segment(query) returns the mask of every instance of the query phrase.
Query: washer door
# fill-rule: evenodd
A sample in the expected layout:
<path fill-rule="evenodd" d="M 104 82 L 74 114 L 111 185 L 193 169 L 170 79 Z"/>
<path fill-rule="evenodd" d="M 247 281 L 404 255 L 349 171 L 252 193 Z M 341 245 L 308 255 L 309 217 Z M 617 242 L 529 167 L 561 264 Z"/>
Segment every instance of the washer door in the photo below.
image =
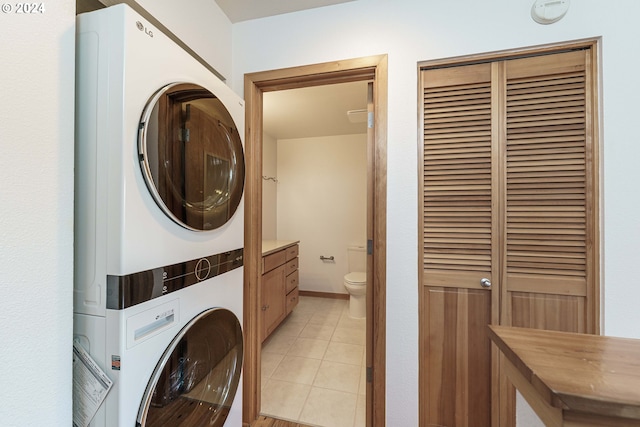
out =
<path fill-rule="evenodd" d="M 173 340 L 161 358 L 146 388 L 137 418 L 138 426 L 189 427 L 211 426 L 220 427 L 224 425 L 239 384 L 243 357 L 243 339 L 240 323 L 233 313 L 224 309 L 210 309 L 193 318 Z"/>
<path fill-rule="evenodd" d="M 214 230 L 226 223 L 234 214 L 241 200 L 244 182 L 244 158 L 240 132 L 226 108 L 214 94 L 199 85 L 183 83 L 175 83 L 162 88 L 147 103 L 140 122 L 138 140 L 139 159 L 146 184 L 159 207 L 177 224 L 194 231 Z"/>

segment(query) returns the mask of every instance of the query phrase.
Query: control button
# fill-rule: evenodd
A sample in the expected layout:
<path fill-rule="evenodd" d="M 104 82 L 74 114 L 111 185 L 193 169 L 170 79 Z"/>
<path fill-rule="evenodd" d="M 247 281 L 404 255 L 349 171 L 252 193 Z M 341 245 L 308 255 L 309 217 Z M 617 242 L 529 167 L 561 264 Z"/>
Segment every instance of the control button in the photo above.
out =
<path fill-rule="evenodd" d="M 206 258 L 202 258 L 197 262 L 194 273 L 197 279 L 200 281 L 207 279 L 210 273 L 211 269 L 211 265 L 210 261 Z"/>

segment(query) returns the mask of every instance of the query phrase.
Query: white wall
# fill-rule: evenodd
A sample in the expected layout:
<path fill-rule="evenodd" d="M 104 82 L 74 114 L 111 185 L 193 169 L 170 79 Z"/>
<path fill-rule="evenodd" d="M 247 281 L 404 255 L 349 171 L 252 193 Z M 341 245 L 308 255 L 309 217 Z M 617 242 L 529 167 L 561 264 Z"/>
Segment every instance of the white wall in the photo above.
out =
<path fill-rule="evenodd" d="M 454 0 L 360 0 L 339 5 L 233 24 L 233 81 L 237 92 L 241 92 L 244 73 L 385 53 L 389 55 L 387 251 L 387 426 L 418 426 L 418 397 L 417 225 L 417 142 L 417 61 L 471 54 L 598 36 L 602 36 L 603 130 L 603 273 L 605 334 L 640 338 L 640 312 L 637 308 L 640 292 L 636 276 L 637 255 L 640 251 L 640 192 L 634 186 L 640 179 L 640 170 L 637 166 L 640 150 L 636 125 L 639 112 L 636 101 L 640 96 L 640 80 L 636 77 L 640 59 L 636 53 L 640 30 L 636 21 L 640 11 L 640 3 L 635 0 L 604 2 L 593 0 L 573 1 L 566 18 L 552 25 L 538 25 L 529 17 L 533 0 Z"/>
<path fill-rule="evenodd" d="M 75 0 L 57 0 L 45 3 L 44 14 L 31 14 L 0 13 L 0 56 L 2 63 L 0 70 L 0 202 L 0 342 L 2 346 L 0 353 L 0 423 L 4 426 L 71 426 L 72 304 L 73 258 L 73 153 Z"/>
<path fill-rule="evenodd" d="M 278 186 L 275 181 L 268 179 L 262 179 L 262 199 L 262 235 L 263 240 L 273 240 L 277 239 L 277 190 Z M 278 174 L 277 163 L 277 140 L 271 136 L 265 133 L 263 136 L 263 161 L 262 166 L 263 168 L 262 175 L 268 177 L 277 179 Z"/>
<path fill-rule="evenodd" d="M 367 169 L 366 134 L 278 140 L 277 151 L 278 188 L 277 195 L 277 237 L 282 240 L 300 240 L 299 263 L 299 290 L 344 294 L 348 293 L 343 285 L 343 278 L 347 271 L 347 246 L 354 245 L 364 246 L 366 242 L 366 189 Z M 336 258 L 334 262 L 320 261 L 320 255 Z"/>

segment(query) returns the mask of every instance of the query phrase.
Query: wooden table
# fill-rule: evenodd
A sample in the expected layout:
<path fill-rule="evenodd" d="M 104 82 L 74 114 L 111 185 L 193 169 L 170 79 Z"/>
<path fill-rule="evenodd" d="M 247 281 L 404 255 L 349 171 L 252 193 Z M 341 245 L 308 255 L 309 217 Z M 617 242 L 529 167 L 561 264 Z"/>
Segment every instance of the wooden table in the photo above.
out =
<path fill-rule="evenodd" d="M 499 326 L 490 326 L 490 337 L 504 355 L 504 369 L 509 379 L 524 397 L 546 426 L 602 426 L 613 427 L 640 426 L 640 340 Z"/>

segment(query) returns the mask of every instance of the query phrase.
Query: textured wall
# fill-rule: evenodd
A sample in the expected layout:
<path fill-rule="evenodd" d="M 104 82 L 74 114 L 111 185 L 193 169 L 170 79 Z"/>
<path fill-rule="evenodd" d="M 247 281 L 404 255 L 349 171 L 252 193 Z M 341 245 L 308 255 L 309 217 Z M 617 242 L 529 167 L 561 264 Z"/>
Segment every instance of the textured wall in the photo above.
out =
<path fill-rule="evenodd" d="M 0 14 L 0 56 L 2 63 L 0 70 L 0 227 L 0 341 L 2 345 L 0 352 L 0 424 L 4 426 L 71 426 L 72 294 L 73 266 L 73 130 L 75 0 L 44 1 L 43 13 L 17 14 L 16 3 L 5 2 L 2 11 L 11 6 L 13 12 Z"/>
<path fill-rule="evenodd" d="M 348 294 L 343 284 L 344 275 L 348 272 L 347 259 L 347 247 L 354 245 L 364 246 L 366 242 L 366 188 L 367 169 L 366 134 L 278 140 L 278 161 L 277 220 L 278 238 L 285 240 L 300 240 L 299 267 L 299 290 Z M 335 262 L 324 262 L 320 260 L 320 256 L 334 256 Z"/>
<path fill-rule="evenodd" d="M 529 17 L 533 0 L 465 0 L 447 1 L 425 0 L 361 0 L 338 5 L 234 24 L 233 42 L 234 84 L 237 91 L 242 92 L 242 77 L 245 73 L 387 53 L 389 58 L 387 248 L 387 423 L 390 427 L 418 425 L 417 378 L 418 363 L 417 264 L 417 187 L 418 141 L 417 62 L 422 61 L 601 36 L 603 59 L 602 73 L 603 137 L 603 257 L 605 333 L 640 338 L 640 312 L 636 308 L 640 295 L 640 287 L 636 286 L 637 255 L 640 251 L 640 200 L 634 184 L 640 180 L 640 169 L 636 166 L 640 153 L 636 126 L 638 111 L 635 100 L 640 96 L 640 82 L 635 75 L 640 58 L 635 54 L 638 32 L 635 20 L 640 11 L 640 1 L 626 0 L 605 3 L 595 0 L 573 2 L 565 18 L 553 25 L 539 25 Z"/>

